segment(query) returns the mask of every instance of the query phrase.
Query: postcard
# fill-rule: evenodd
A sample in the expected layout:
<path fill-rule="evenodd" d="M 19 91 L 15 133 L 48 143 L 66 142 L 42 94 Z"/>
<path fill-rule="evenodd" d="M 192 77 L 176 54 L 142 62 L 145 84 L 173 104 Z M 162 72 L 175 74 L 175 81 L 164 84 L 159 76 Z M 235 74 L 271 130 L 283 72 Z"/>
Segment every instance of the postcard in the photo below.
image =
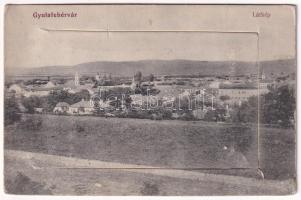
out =
<path fill-rule="evenodd" d="M 35 5 L 10 5 L 5 7 L 4 50 L 5 55 L 4 106 L 4 184 L 6 193 L 26 195 L 115 195 L 154 196 L 251 195 L 287 195 L 296 193 L 296 5 L 171 5 L 155 4 Z"/>

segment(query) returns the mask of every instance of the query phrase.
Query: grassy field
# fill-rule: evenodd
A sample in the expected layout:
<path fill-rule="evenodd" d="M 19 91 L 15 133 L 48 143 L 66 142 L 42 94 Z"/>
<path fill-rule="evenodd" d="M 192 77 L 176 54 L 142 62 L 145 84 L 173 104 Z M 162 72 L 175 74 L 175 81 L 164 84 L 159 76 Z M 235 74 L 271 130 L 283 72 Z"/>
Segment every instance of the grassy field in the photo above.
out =
<path fill-rule="evenodd" d="M 292 129 L 267 128 L 260 128 L 259 144 L 260 150 L 259 156 L 260 160 L 260 169 L 264 172 L 265 178 L 269 179 L 284 180 L 297 177 L 295 172 L 296 170 L 296 131 Z"/>
<path fill-rule="evenodd" d="M 5 139 L 5 148 L 51 154 L 113 162 L 147 165 L 155 167 L 178 168 L 257 168 L 257 147 L 256 128 L 248 127 L 240 127 L 232 125 L 215 124 L 196 122 L 174 121 L 158 121 L 129 119 L 90 117 L 86 116 L 82 117 L 70 116 L 38 115 L 43 121 L 41 129 L 37 130 L 30 130 L 30 128 L 19 125 L 7 129 Z M 233 139 L 240 140 L 239 145 L 231 144 Z M 230 146 L 236 145 L 236 152 L 230 152 Z M 32 117 L 28 115 L 24 118 Z"/>
<path fill-rule="evenodd" d="M 257 139 L 257 127 L 210 123 L 178 121 L 158 121 L 114 118 L 86 117 L 43 115 L 26 115 L 23 120 L 34 117 L 41 118 L 43 122 L 40 130 L 28 130 L 21 125 L 7 127 L 5 131 L 5 149 L 19 150 L 33 152 L 72 157 L 130 164 L 145 165 L 154 167 L 173 168 L 200 168 L 204 169 L 213 168 L 239 168 L 258 169 L 258 158 L 260 166 L 267 179 L 286 179 L 294 177 L 295 149 L 295 137 L 294 130 L 261 128 L 259 142 L 260 152 L 258 156 Z M 234 145 L 235 150 L 231 149 Z"/>

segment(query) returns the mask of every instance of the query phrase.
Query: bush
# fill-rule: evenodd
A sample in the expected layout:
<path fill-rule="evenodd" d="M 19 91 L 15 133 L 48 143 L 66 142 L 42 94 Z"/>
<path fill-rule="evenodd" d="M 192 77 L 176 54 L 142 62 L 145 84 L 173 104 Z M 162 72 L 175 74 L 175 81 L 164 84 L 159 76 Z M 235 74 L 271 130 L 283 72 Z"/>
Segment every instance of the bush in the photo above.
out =
<path fill-rule="evenodd" d="M 205 114 L 204 119 L 206 121 L 217 121 L 217 116 L 215 111 L 214 110 L 210 110 Z"/>
<path fill-rule="evenodd" d="M 163 119 L 172 119 L 172 111 L 171 110 L 163 109 L 161 110 Z"/>
<path fill-rule="evenodd" d="M 248 98 L 248 101 L 242 102 L 243 103 L 239 106 L 240 105 L 234 105 L 230 114 L 231 118 L 231 121 L 235 123 L 257 123 L 258 121 L 258 100 L 256 96 L 253 96 Z"/>
<path fill-rule="evenodd" d="M 225 96 L 220 96 L 220 100 L 223 101 L 231 100 L 229 99 L 231 98 L 227 95 L 223 95 Z"/>
<path fill-rule="evenodd" d="M 162 114 L 157 114 L 153 113 L 151 116 L 151 119 L 154 120 L 163 120 L 163 118 Z"/>
<path fill-rule="evenodd" d="M 183 114 L 178 118 L 181 120 L 190 121 L 191 120 L 195 120 L 195 118 L 191 112 L 188 112 Z"/>

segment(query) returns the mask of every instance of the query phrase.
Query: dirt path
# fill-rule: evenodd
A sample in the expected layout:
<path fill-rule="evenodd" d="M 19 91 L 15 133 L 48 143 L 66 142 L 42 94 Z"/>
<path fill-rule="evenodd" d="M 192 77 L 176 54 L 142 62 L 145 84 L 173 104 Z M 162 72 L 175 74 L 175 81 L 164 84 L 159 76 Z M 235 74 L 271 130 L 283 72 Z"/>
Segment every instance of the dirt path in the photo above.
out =
<path fill-rule="evenodd" d="M 17 180 L 12 180 L 21 175 L 25 177 L 29 177 L 30 180 L 39 183 L 43 186 L 43 191 L 49 191 L 53 194 L 102 195 L 209 195 L 214 193 L 218 195 L 225 194 L 268 194 L 272 192 L 275 194 L 287 194 L 291 193 L 296 189 L 288 187 L 291 185 L 290 181 L 280 181 L 262 180 L 251 178 L 203 173 L 199 171 L 166 169 L 155 168 L 151 166 L 126 164 L 111 162 L 105 162 L 96 160 L 80 159 L 61 156 L 11 150 L 5 150 L 5 158 L 6 166 L 5 170 L 6 180 L 9 180 L 9 185 L 5 188 L 13 188 Z M 7 192 L 14 192 L 14 189 Z"/>

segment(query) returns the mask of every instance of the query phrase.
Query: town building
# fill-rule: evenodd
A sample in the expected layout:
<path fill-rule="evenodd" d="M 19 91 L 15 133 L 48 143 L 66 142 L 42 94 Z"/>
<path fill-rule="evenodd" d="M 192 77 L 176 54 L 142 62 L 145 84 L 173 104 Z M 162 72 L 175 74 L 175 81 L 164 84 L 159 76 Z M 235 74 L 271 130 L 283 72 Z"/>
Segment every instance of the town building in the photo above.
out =
<path fill-rule="evenodd" d="M 95 76 L 95 79 L 98 83 L 101 79 L 100 74 L 98 72 Z"/>
<path fill-rule="evenodd" d="M 56 84 L 51 81 L 48 81 L 44 86 L 43 84 L 43 88 L 55 88 L 56 86 Z"/>
<path fill-rule="evenodd" d="M 88 101 L 87 101 L 83 99 L 80 102 L 70 105 L 68 112 L 70 114 L 77 114 L 82 115 L 89 114 L 93 114 L 94 108 L 94 102 L 92 100 Z"/>
<path fill-rule="evenodd" d="M 235 104 L 235 103 L 239 104 L 243 102 L 243 101 L 247 101 L 251 96 L 258 96 L 258 95 L 260 91 L 256 86 L 256 85 L 251 84 L 247 85 L 248 84 L 243 85 L 239 84 L 240 85 L 235 84 L 237 85 L 220 85 L 219 92 L 218 90 L 218 94 L 219 100 L 221 96 L 228 96 L 229 98 L 228 102 L 231 104 Z"/>
<path fill-rule="evenodd" d="M 34 110 L 35 113 L 43 113 L 44 112 L 44 108 L 39 107 L 35 107 Z"/>
<path fill-rule="evenodd" d="M 79 92 L 83 90 L 87 90 L 91 96 L 92 95 L 97 91 L 97 88 L 93 88 L 94 84 L 90 83 L 86 84 L 80 84 L 80 78 L 78 73 L 76 71 L 74 78 L 74 80 L 69 80 L 61 86 L 64 88 L 62 89 L 68 92 L 73 94 Z"/>
<path fill-rule="evenodd" d="M 213 81 L 209 83 L 208 87 L 214 89 L 218 89 L 220 84 L 220 82 L 218 81 Z"/>
<path fill-rule="evenodd" d="M 69 110 L 70 105 L 68 103 L 64 102 L 60 102 L 58 103 L 57 103 L 53 111 L 55 113 L 67 113 Z"/>
<path fill-rule="evenodd" d="M 47 96 L 53 88 L 35 87 L 31 87 L 33 88 L 23 86 L 16 84 L 12 84 L 8 89 L 9 92 L 14 92 L 17 97 L 26 96 L 24 97 L 37 96 Z"/>
<path fill-rule="evenodd" d="M 134 76 L 132 80 L 131 86 L 130 86 L 132 90 L 134 90 L 138 88 L 140 88 L 140 86 L 141 82 L 134 79 L 136 78 Z"/>

